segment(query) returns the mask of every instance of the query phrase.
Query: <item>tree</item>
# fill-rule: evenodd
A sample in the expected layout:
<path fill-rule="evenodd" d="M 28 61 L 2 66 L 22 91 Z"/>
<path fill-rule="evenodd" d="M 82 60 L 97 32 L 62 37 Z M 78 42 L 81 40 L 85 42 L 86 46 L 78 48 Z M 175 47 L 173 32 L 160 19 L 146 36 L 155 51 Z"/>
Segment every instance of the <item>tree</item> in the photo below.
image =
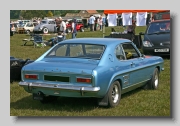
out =
<path fill-rule="evenodd" d="M 48 17 L 52 17 L 53 15 L 54 14 L 50 11 L 49 10 L 46 16 Z"/>

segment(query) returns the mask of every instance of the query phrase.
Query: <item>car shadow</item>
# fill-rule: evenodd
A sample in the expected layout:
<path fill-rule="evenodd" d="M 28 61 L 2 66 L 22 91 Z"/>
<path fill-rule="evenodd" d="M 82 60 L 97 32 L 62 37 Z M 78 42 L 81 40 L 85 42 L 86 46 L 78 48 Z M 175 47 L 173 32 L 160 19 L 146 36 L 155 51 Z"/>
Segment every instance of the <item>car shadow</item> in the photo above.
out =
<path fill-rule="evenodd" d="M 58 99 L 52 102 L 46 103 L 41 103 L 41 102 L 37 100 L 33 100 L 32 95 L 24 97 L 23 98 L 15 102 L 11 102 L 10 104 L 10 108 L 17 109 L 27 109 L 37 110 L 37 109 L 41 111 L 46 110 L 58 111 L 62 111 L 73 112 L 71 111 L 81 112 L 83 108 L 83 111 L 87 111 L 92 110 L 96 108 L 101 108 L 108 109 L 108 107 L 106 106 L 98 106 L 96 98 L 78 98 L 62 97 L 58 97 Z M 136 93 L 137 93 L 142 90 L 142 88 L 138 88 L 134 90 L 126 93 L 121 96 L 121 99 L 123 99 L 132 95 Z"/>
<path fill-rule="evenodd" d="M 33 100 L 32 95 L 25 97 L 15 102 L 11 102 L 10 104 L 10 108 L 17 109 L 27 109 L 37 110 L 37 109 L 41 111 L 46 110 L 61 111 L 65 111 L 70 112 L 75 111 L 79 112 L 83 110 L 84 111 L 88 111 L 98 107 L 97 103 L 97 99 L 93 98 L 76 98 L 62 97 L 58 97 L 58 99 L 52 102 L 46 103 L 41 103 L 41 102 L 37 100 Z"/>

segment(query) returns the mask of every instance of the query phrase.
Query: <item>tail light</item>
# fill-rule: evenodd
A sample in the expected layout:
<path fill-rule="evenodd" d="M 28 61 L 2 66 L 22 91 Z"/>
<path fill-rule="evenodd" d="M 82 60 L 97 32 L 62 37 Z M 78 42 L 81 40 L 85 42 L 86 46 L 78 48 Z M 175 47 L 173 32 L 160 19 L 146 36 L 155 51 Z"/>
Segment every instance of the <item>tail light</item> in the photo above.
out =
<path fill-rule="evenodd" d="M 76 80 L 77 82 L 86 83 L 91 83 L 91 78 L 85 78 L 77 77 Z"/>
<path fill-rule="evenodd" d="M 38 79 L 38 75 L 34 74 L 26 74 L 24 75 L 26 79 L 36 79 L 37 80 Z"/>

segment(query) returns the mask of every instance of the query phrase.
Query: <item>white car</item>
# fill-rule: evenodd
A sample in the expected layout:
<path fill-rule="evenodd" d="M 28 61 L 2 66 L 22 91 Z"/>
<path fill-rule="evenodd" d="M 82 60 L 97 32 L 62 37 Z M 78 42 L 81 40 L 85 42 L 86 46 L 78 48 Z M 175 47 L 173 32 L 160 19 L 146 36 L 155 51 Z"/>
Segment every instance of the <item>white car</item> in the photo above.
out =
<path fill-rule="evenodd" d="M 26 33 L 29 34 L 32 32 L 33 32 L 34 28 L 37 24 L 37 22 L 29 22 L 25 24 L 24 27 Z"/>
<path fill-rule="evenodd" d="M 31 34 L 29 33 L 33 32 L 34 28 L 37 24 L 36 22 L 26 22 L 28 23 L 20 24 L 18 25 L 17 30 L 18 33 L 22 32 L 24 33 Z"/>

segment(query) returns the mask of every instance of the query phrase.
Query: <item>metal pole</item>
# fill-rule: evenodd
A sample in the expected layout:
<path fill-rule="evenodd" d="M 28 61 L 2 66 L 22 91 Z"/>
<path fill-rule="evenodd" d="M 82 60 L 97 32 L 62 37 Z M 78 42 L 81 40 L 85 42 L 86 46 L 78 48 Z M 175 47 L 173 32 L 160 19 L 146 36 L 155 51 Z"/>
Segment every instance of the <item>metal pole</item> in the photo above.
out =
<path fill-rule="evenodd" d="M 105 26 L 104 23 L 102 27 L 103 29 L 103 39 L 105 35 Z"/>

